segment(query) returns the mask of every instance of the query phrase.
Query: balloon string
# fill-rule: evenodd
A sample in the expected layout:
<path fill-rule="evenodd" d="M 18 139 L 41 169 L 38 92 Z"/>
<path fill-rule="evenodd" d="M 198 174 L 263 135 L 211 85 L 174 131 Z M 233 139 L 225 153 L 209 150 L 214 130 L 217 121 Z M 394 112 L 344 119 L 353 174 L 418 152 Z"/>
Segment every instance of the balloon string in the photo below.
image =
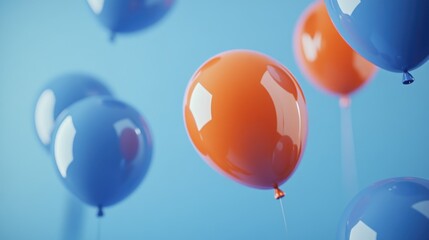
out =
<path fill-rule="evenodd" d="M 97 224 L 97 238 L 95 239 L 100 240 L 101 240 L 101 223 L 102 219 L 101 221 L 102 218 L 100 217 L 98 217 Z"/>
<path fill-rule="evenodd" d="M 282 198 L 281 198 L 279 199 L 278 199 L 280 203 L 282 215 L 283 216 L 283 220 L 285 229 L 286 236 L 288 232 L 288 229 L 286 219 L 284 207 L 282 202 Z"/>
<path fill-rule="evenodd" d="M 358 190 L 357 175 L 355 155 L 355 149 L 353 131 L 350 101 L 347 96 L 347 99 L 340 99 L 341 113 L 341 145 L 342 167 L 343 183 L 345 190 L 346 195 L 347 193 L 347 198 L 353 197 Z"/>
<path fill-rule="evenodd" d="M 82 204 L 78 200 L 71 196 L 67 196 L 67 199 L 65 216 L 63 228 L 63 239 L 66 240 L 72 240 L 79 239 L 81 238 L 82 230 L 84 219 L 84 209 Z"/>

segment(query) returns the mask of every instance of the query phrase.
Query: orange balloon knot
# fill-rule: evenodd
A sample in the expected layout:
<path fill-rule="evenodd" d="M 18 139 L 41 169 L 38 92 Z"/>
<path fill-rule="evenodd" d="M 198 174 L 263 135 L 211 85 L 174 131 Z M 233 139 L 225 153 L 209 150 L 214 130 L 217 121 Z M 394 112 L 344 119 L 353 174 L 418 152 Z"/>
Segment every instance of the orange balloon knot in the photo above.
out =
<path fill-rule="evenodd" d="M 275 192 L 274 196 L 276 200 L 283 198 L 285 195 L 285 194 L 282 190 L 277 187 L 274 188 L 274 194 Z"/>
<path fill-rule="evenodd" d="M 339 103 L 341 108 L 348 108 L 350 106 L 351 102 L 351 100 L 349 96 L 345 95 L 344 95 L 340 97 L 340 101 Z"/>

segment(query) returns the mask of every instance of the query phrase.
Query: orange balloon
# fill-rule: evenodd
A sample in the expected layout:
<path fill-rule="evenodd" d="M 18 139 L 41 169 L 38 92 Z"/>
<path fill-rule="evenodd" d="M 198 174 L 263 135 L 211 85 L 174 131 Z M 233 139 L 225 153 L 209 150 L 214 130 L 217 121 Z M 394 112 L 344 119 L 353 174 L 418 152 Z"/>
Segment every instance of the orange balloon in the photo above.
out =
<path fill-rule="evenodd" d="M 192 78 L 188 87 L 184 102 L 184 120 L 190 138 L 196 148 L 209 165 L 230 178 L 240 183 L 251 187 L 265 189 L 272 188 L 276 189 L 276 197 L 280 199 L 284 194 L 277 188 L 289 178 L 299 163 L 306 142 L 307 128 L 307 114 L 305 98 L 301 89 L 294 77 L 284 66 L 267 56 L 253 51 L 243 50 L 235 50 L 222 53 L 210 59 L 199 68 Z"/>
<path fill-rule="evenodd" d="M 329 16 L 323 1 L 318 1 L 309 7 L 309 8 L 302 16 L 296 29 L 294 38 L 295 54 L 301 68 L 306 75 L 311 80 L 317 85 L 330 92 L 344 97 L 349 95 L 364 85 L 372 77 L 376 70 L 375 66 L 362 57 L 347 44 L 336 30 Z"/>

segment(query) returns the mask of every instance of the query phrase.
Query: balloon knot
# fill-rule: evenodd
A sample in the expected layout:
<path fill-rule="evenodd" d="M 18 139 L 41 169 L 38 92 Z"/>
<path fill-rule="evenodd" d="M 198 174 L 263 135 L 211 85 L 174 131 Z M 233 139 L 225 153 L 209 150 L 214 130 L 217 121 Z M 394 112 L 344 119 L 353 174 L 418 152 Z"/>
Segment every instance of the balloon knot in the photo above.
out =
<path fill-rule="evenodd" d="M 406 70 L 403 74 L 403 78 L 402 81 L 404 85 L 408 85 L 414 82 L 414 77 L 407 71 Z"/>
<path fill-rule="evenodd" d="M 349 96 L 345 95 L 343 96 L 341 96 L 340 99 L 339 103 L 341 108 L 348 108 L 350 106 L 351 102 L 351 100 Z"/>
<path fill-rule="evenodd" d="M 112 31 L 110 34 L 110 38 L 109 39 L 111 43 L 114 43 L 116 38 L 116 33 Z"/>
<path fill-rule="evenodd" d="M 285 195 L 285 193 L 280 189 L 276 186 L 274 188 L 274 198 L 277 200 L 283 198 Z"/>
<path fill-rule="evenodd" d="M 104 215 L 103 209 L 102 206 L 99 206 L 98 208 L 97 217 L 103 217 Z"/>

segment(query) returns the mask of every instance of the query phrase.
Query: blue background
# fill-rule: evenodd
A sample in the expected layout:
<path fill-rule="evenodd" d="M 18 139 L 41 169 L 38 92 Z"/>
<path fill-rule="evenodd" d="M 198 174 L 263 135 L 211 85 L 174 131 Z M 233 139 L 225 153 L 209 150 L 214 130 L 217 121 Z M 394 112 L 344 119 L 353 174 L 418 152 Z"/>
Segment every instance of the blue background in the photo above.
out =
<path fill-rule="evenodd" d="M 52 160 L 38 142 L 33 125 L 33 109 L 39 90 L 54 76 L 73 71 L 86 72 L 99 77 L 113 90 L 117 97 L 131 104 L 143 113 L 151 128 L 155 143 L 153 163 L 146 179 L 133 195 L 117 205 L 107 209 L 101 224 L 101 239 L 335 239 L 340 217 L 349 199 L 345 193 L 342 183 L 340 160 L 340 114 L 338 99 L 315 88 L 304 78 L 294 61 L 292 43 L 292 34 L 299 16 L 311 1 L 220 1 L 178 0 L 170 14 L 154 27 L 136 34 L 119 36 L 113 45 L 108 40 L 108 34 L 95 19 L 84 1 L 46 0 L 40 1 L 0 0 L 0 239 L 64 239 L 79 235 L 80 228 L 82 239 L 95 239 L 97 228 L 96 210 L 85 206 L 81 212 L 76 202 L 73 218 L 66 214 L 71 197 L 57 178 Z M 284 199 L 288 228 L 286 236 L 278 200 L 273 200 L 273 192 L 248 188 L 231 181 L 215 172 L 201 160 L 188 139 L 182 118 L 182 101 L 187 84 L 194 71 L 208 58 L 220 52 L 235 48 L 242 48 L 260 51 L 279 60 L 295 74 L 307 98 L 309 117 L 309 133 L 307 147 L 300 166 L 291 179 L 281 187 L 287 192 Z M 360 189 L 380 179 L 397 176 L 412 176 L 429 178 L 429 159 L 427 155 L 429 132 L 429 63 L 413 72 L 416 82 L 408 86 L 401 85 L 401 75 L 380 70 L 371 83 L 354 95 L 352 109 Z"/>

